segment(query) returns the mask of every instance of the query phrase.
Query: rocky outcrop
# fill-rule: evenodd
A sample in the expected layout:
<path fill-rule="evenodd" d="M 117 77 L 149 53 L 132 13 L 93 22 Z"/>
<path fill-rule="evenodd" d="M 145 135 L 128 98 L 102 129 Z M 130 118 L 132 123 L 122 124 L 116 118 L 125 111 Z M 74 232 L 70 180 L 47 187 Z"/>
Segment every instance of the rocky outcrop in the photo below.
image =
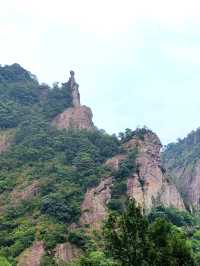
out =
<path fill-rule="evenodd" d="M 93 118 L 92 112 L 90 108 L 86 106 L 81 106 L 80 101 L 79 86 L 75 81 L 74 75 L 75 75 L 74 71 L 70 71 L 70 75 L 71 75 L 67 84 L 67 86 L 71 92 L 72 98 L 72 105 L 74 106 L 67 109 L 62 113 L 58 115 L 53 119 L 52 124 L 58 128 L 59 129 L 67 129 L 71 128 L 76 129 L 85 129 L 90 130 L 94 129 L 94 125 L 92 121 L 92 116 Z"/>
<path fill-rule="evenodd" d="M 21 201 L 23 200 L 27 200 L 32 198 L 38 195 L 38 194 L 40 187 L 39 182 L 37 181 L 33 181 L 33 183 L 26 186 L 22 188 L 15 188 L 11 193 L 10 198 L 12 203 L 16 204 Z"/>
<path fill-rule="evenodd" d="M 157 136 L 153 132 L 149 132 L 144 135 L 144 140 L 136 136 L 124 144 L 125 153 L 116 155 L 104 164 L 115 171 L 117 171 L 121 162 L 127 158 L 128 152 L 136 148 L 137 148 L 138 153 L 136 161 L 137 168 L 137 172 L 127 178 L 127 194 L 130 198 L 134 198 L 136 201 L 142 208 L 145 212 L 149 212 L 151 208 L 160 205 L 168 207 L 172 206 L 179 209 L 184 210 L 185 208 L 183 201 L 176 187 L 164 172 L 164 170 L 161 165 L 160 156 L 161 143 Z M 95 188 L 89 189 L 86 194 L 81 207 L 81 213 L 80 224 L 83 228 L 88 226 L 93 229 L 100 229 L 102 222 L 107 216 L 107 204 L 111 198 L 111 192 L 112 186 L 115 181 L 112 177 L 107 177 L 101 181 L 99 185 Z"/>
<path fill-rule="evenodd" d="M 153 133 L 149 131 L 145 134 L 143 139 L 135 137 L 125 144 L 124 148 L 128 150 L 135 148 L 139 149 L 138 150 L 137 163 L 137 172 L 132 176 L 128 178 L 128 182 L 127 184 L 129 197 L 134 198 L 143 209 L 147 212 L 153 207 L 162 204 L 165 206 L 172 206 L 181 209 L 185 209 L 184 204 L 182 199 L 174 184 L 171 182 L 165 173 L 161 165 L 160 156 L 161 143 L 157 136 Z"/>
<path fill-rule="evenodd" d="M 184 199 L 188 208 L 192 210 L 193 209 L 200 210 L 200 160 L 195 160 L 192 162 L 186 163 L 186 164 L 169 170 L 170 174 L 174 177 L 175 177 L 176 182 L 179 189 L 182 193 L 184 197 Z"/>
<path fill-rule="evenodd" d="M 117 155 L 113 157 L 112 158 L 107 160 L 105 164 L 107 166 L 112 169 L 116 171 L 119 169 L 120 162 L 121 162 L 126 159 L 126 155 L 124 154 L 120 154 L 118 155 Z"/>
<path fill-rule="evenodd" d="M 92 113 L 90 108 L 86 106 L 82 106 L 78 107 L 72 107 L 67 109 L 62 113 L 57 116 L 53 121 L 53 125 L 57 127 L 59 129 L 67 129 L 71 128 L 78 129 L 87 129 L 91 130 L 95 128 L 94 127 L 92 120 Z"/>
<path fill-rule="evenodd" d="M 19 256 L 18 261 L 18 266 L 40 266 L 41 259 L 45 252 L 43 242 L 41 241 L 36 241 L 31 247 L 27 249 Z"/>
<path fill-rule="evenodd" d="M 196 130 L 191 132 L 184 138 L 177 141 L 178 142 L 168 144 L 165 148 L 162 154 L 162 160 L 164 165 L 171 177 L 172 177 L 183 197 L 186 205 L 188 209 L 196 211 L 200 211 L 200 127 Z"/>
<path fill-rule="evenodd" d="M 80 99 L 79 86 L 76 82 L 74 77 L 75 73 L 74 71 L 70 71 L 70 77 L 68 82 L 68 86 L 71 90 L 72 94 L 72 102 L 74 107 L 80 107 Z"/>
<path fill-rule="evenodd" d="M 106 206 L 109 201 L 111 197 L 111 195 L 112 177 L 108 177 L 104 179 L 103 179 L 97 187 L 89 189 L 86 194 L 83 202 L 81 206 L 81 211 L 80 224 L 83 228 L 89 226 L 91 230 L 92 229 L 100 229 L 102 221 L 106 218 L 108 211 L 107 213 L 107 208 Z"/>
<path fill-rule="evenodd" d="M 72 243 L 66 242 L 68 243 L 58 244 L 55 250 L 55 258 L 57 262 L 59 265 L 63 263 L 69 262 L 77 258 L 82 254 L 82 250 L 81 250 L 74 245 L 70 244 Z"/>
<path fill-rule="evenodd" d="M 180 196 L 179 192 L 178 192 L 176 187 L 172 181 L 165 179 L 163 183 L 162 190 L 160 194 L 160 201 L 164 206 L 168 206 L 168 207 L 172 206 L 176 207 L 176 208 L 181 210 L 185 209 L 182 198 Z"/>
<path fill-rule="evenodd" d="M 6 131 L 1 131 L 0 134 L 0 154 L 4 152 L 9 148 L 11 144 L 12 138 L 13 133 L 12 130 L 4 130 Z"/>

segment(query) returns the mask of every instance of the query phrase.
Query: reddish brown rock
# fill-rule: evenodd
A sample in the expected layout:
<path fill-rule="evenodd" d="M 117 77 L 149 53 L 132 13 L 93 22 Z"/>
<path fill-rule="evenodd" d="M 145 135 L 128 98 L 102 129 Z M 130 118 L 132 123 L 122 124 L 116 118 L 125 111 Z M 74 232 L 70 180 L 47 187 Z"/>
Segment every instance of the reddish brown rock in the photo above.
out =
<path fill-rule="evenodd" d="M 77 258 L 82 254 L 82 250 L 81 250 L 77 247 L 76 246 L 71 244 L 72 243 L 67 242 L 67 243 L 57 245 L 57 246 L 55 250 L 55 258 L 59 265 L 60 264 L 64 262 L 69 262 Z"/>
<path fill-rule="evenodd" d="M 129 197 L 134 198 L 141 206 L 144 210 L 148 212 L 151 208 L 161 204 L 165 206 L 172 206 L 181 209 L 185 209 L 184 204 L 182 199 L 174 184 L 168 181 L 168 177 L 164 174 L 161 166 L 160 157 L 160 153 L 161 145 L 160 141 L 156 135 L 151 132 L 149 132 L 144 135 L 144 139 L 140 139 L 136 136 L 123 146 L 128 150 L 135 148 L 137 148 L 138 152 L 137 163 L 137 172 L 133 176 L 128 178 L 128 182 L 127 184 Z"/>
<path fill-rule="evenodd" d="M 113 157 L 112 158 L 107 160 L 105 164 L 107 166 L 116 171 L 118 170 L 120 163 L 121 162 L 125 159 L 126 159 L 126 155 L 122 154 L 118 154 L 120 155 L 117 155 Z"/>
<path fill-rule="evenodd" d="M 180 166 L 172 169 L 170 169 L 170 174 L 175 177 L 176 177 L 178 187 L 183 194 L 187 205 L 190 208 L 199 210 L 200 208 L 200 160 L 192 161 L 194 162 L 187 163 L 186 161 L 185 165 Z"/>
<path fill-rule="evenodd" d="M 92 229 L 100 229 L 102 221 L 106 218 L 107 214 L 107 208 L 106 206 L 111 197 L 111 195 L 112 177 L 108 177 L 100 182 L 100 184 L 95 188 L 89 189 L 86 194 L 83 202 L 81 206 L 81 210 L 80 225 L 86 227 L 84 226 L 88 226 Z"/>
<path fill-rule="evenodd" d="M 71 128 L 78 129 L 90 129 L 88 130 L 94 129 L 94 125 L 92 121 L 92 113 L 90 108 L 86 106 L 81 106 L 79 107 L 72 107 L 67 109 L 62 113 L 55 117 L 52 123 L 55 126 L 59 129 L 67 129 Z"/>
<path fill-rule="evenodd" d="M 27 249 L 19 256 L 18 261 L 18 266 L 40 266 L 41 259 L 45 252 L 44 248 L 43 243 L 42 241 L 36 241 L 31 247 Z"/>
<path fill-rule="evenodd" d="M 137 137 L 135 137 L 123 145 L 126 153 L 117 155 L 107 161 L 105 164 L 114 170 L 118 170 L 120 162 L 121 162 L 127 158 L 128 151 L 137 148 L 138 154 L 136 161 L 137 166 L 137 170 L 134 175 L 127 177 L 127 193 L 130 198 L 134 198 L 136 201 L 142 208 L 145 212 L 149 212 L 151 208 L 159 205 L 172 206 L 184 210 L 185 208 L 183 201 L 174 184 L 172 183 L 164 172 L 160 162 L 160 155 L 161 143 L 157 136 L 153 133 L 150 132 L 144 135 L 144 140 Z M 81 207 L 82 214 L 80 220 L 80 226 L 88 226 L 93 229 L 100 229 L 102 222 L 107 216 L 107 204 L 111 197 L 111 188 L 114 181 L 111 177 L 101 180 L 101 183 L 96 188 L 88 189 Z"/>

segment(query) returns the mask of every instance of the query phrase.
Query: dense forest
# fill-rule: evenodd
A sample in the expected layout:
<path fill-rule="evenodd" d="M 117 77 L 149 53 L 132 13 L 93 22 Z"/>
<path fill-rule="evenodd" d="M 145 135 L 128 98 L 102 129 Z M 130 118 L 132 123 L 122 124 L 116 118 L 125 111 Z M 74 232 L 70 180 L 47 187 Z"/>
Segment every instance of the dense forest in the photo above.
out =
<path fill-rule="evenodd" d="M 129 129 L 117 136 L 108 134 L 102 130 L 96 129 L 92 131 L 71 129 L 65 130 L 59 130 L 51 125 L 51 119 L 72 105 L 72 96 L 66 82 L 61 85 L 56 84 L 52 87 L 38 82 L 35 76 L 18 65 L 0 67 L 0 134 L 7 134 L 12 144 L 8 150 L 0 155 L 0 266 L 13 266 L 17 265 L 18 256 L 36 240 L 43 241 L 45 248 L 45 254 L 42 259 L 41 266 L 54 266 L 58 265 L 54 257 L 54 249 L 58 243 L 64 243 L 68 241 L 83 251 L 81 258 L 64 265 L 83 266 L 120 266 L 181 265 L 200 265 L 200 222 L 198 217 L 186 212 L 160 206 L 154 209 L 147 215 L 143 215 L 140 209 L 136 206 L 134 201 L 129 201 L 125 195 L 127 176 L 137 170 L 136 164 L 137 150 L 131 150 L 117 171 L 113 171 L 104 164 L 106 160 L 119 153 L 123 154 L 123 143 L 129 140 L 134 136 L 143 139 L 148 129 L 144 128 L 133 131 Z M 82 228 L 70 229 L 70 225 L 77 222 L 80 216 L 80 205 L 88 188 L 96 186 L 100 181 L 102 176 L 108 176 L 113 175 L 115 180 L 112 189 L 112 197 L 108 205 L 109 216 L 104 225 L 102 231 L 89 234 Z M 21 190 L 34 184 L 37 188 L 35 197 L 19 200 L 16 190 Z"/>
<path fill-rule="evenodd" d="M 200 158 L 200 128 L 196 129 L 198 130 L 193 131 L 186 136 L 186 137 L 182 139 L 178 139 L 177 142 L 171 143 L 166 146 L 163 153 L 162 157 L 163 161 L 169 163 L 171 168 L 183 165 L 185 163 L 192 163 L 196 161 Z"/>

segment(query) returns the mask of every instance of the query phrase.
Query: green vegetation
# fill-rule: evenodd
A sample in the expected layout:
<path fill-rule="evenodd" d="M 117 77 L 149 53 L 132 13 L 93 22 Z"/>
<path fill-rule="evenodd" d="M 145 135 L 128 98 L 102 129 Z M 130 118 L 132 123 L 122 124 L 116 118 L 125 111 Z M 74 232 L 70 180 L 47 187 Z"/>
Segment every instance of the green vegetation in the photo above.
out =
<path fill-rule="evenodd" d="M 92 132 L 73 130 L 58 130 L 51 126 L 50 119 L 71 105 L 71 93 L 66 83 L 59 87 L 56 83 L 52 89 L 45 85 L 39 85 L 35 77 L 16 64 L 11 66 L 0 67 L 0 98 L 2 102 L 0 109 L 0 129 L 16 128 L 9 130 L 14 133 L 11 148 L 0 157 L 0 189 L 1 195 L 0 200 L 1 206 L 6 206 L 0 216 L 0 256 L 7 258 L 12 264 L 16 265 L 16 258 L 21 252 L 32 244 L 34 240 L 43 240 L 47 251 L 53 250 L 57 243 L 62 243 L 68 240 L 79 245 L 83 248 L 86 240 L 83 233 L 68 231 L 68 225 L 78 220 L 80 213 L 80 205 L 87 188 L 97 184 L 102 176 L 110 174 L 110 170 L 106 169 L 103 164 L 106 159 L 119 152 L 120 146 L 119 140 L 114 136 L 110 136 L 101 130 Z M 37 198 L 30 195 L 25 196 L 21 196 L 30 185 L 34 187 L 35 181 L 38 186 L 36 190 Z"/>
<path fill-rule="evenodd" d="M 162 218 L 167 220 L 178 227 L 188 226 L 189 227 L 193 227 L 199 224 L 200 224 L 200 221 L 198 217 L 194 217 L 194 216 L 187 212 L 178 210 L 174 208 L 166 208 L 162 206 L 160 206 L 152 210 L 148 217 L 149 221 L 152 222 L 156 220 L 158 218 Z"/>
<path fill-rule="evenodd" d="M 17 131 L 16 136 L 16 144 L 6 153 L 0 157 L 0 178 L 1 190 L 5 195 L 23 179 L 31 184 L 36 179 L 40 184 L 40 191 L 34 199 L 27 199 L 23 200 L 16 206 L 6 198 L 4 203 L 9 205 L 0 219 L 1 224 L 6 226 L 0 227 L 0 241 L 2 256 L 15 258 L 26 248 L 31 245 L 35 238 L 44 240 L 46 249 L 53 249 L 57 243 L 61 243 L 67 240 L 67 225 L 78 220 L 80 213 L 80 205 L 87 188 L 98 183 L 102 175 L 108 175 L 109 173 L 102 164 L 109 155 L 109 157 L 118 152 L 119 143 L 117 139 L 102 133 L 98 131 L 94 132 L 80 131 L 59 131 L 52 128 L 43 122 L 34 120 L 34 123 L 22 124 Z M 21 227 L 23 232 L 19 239 L 13 236 L 15 232 L 25 222 L 30 223 L 32 220 L 33 228 L 37 227 L 37 232 L 31 231 L 26 232 L 25 227 Z M 73 242 L 77 242 L 72 234 L 69 239 Z M 23 234 L 26 240 L 24 245 Z M 109 146 L 109 152 L 106 150 Z M 26 179 L 21 176 L 25 175 Z"/>
<path fill-rule="evenodd" d="M 52 88 L 46 85 L 39 85 L 39 84 L 35 76 L 30 73 L 17 64 L 12 64 L 14 65 L 1 67 L 0 68 L 0 128 L 13 128 L 17 126 L 22 122 L 32 116 L 33 111 L 37 116 L 43 116 L 43 120 L 44 119 L 48 120 L 55 116 L 66 108 L 72 106 L 71 92 L 66 83 L 60 86 L 56 85 Z"/>
<path fill-rule="evenodd" d="M 70 266 L 119 266 L 134 265 L 141 266 L 173 265 L 186 266 L 199 265 L 200 259 L 200 239 L 199 220 L 191 215 L 171 208 L 158 207 L 150 213 L 148 217 L 144 217 L 133 201 L 127 204 L 126 192 L 127 188 L 127 178 L 137 172 L 136 158 L 138 153 L 136 149 L 130 150 L 126 157 L 121 163 L 117 171 L 112 170 L 105 166 L 104 162 L 113 156 L 124 152 L 123 143 L 134 137 L 144 140 L 145 135 L 151 131 L 146 128 L 138 129 L 134 131 L 128 129 L 117 138 L 115 134 L 111 136 L 100 130 L 89 131 L 83 130 L 58 130 L 51 125 L 51 119 L 72 105 L 71 93 L 66 82 L 61 85 L 55 84 L 52 88 L 44 84 L 40 85 L 34 75 L 15 64 L 11 66 L 0 67 L 0 134 L 5 134 L 12 140 L 12 144 L 8 151 L 0 155 L 0 266 L 17 266 L 17 257 L 37 240 L 44 242 L 45 254 L 42 259 L 41 266 L 58 266 L 53 256 L 56 245 L 68 241 L 81 249 L 85 254 L 77 261 L 72 262 Z M 80 206 L 87 188 L 96 186 L 102 177 L 113 176 L 114 180 L 111 193 L 112 197 L 108 205 L 110 213 L 102 234 L 96 233 L 92 236 L 87 234 L 87 228 L 69 227 L 78 222 L 80 215 Z"/>
<path fill-rule="evenodd" d="M 98 250 L 89 251 L 78 261 L 68 264 L 71 266 L 92 266 L 101 265 L 130 266 L 158 266 L 162 265 L 171 266 L 197 266 L 199 261 L 199 257 L 194 255 L 189 241 L 184 231 L 162 218 L 157 218 L 151 223 L 142 215 L 140 209 L 136 207 L 134 201 L 129 201 L 127 208 L 122 214 L 111 213 L 104 227 L 103 242 L 102 248 Z M 198 238 L 198 233 L 196 237 Z"/>
<path fill-rule="evenodd" d="M 200 157 L 200 128 L 199 128 L 195 131 L 193 131 L 184 138 L 182 139 L 178 139 L 176 143 L 171 143 L 166 146 L 164 151 L 162 155 L 163 162 L 170 168 L 172 169 L 179 166 L 179 167 L 188 164 L 192 164 L 196 162 Z"/>
<path fill-rule="evenodd" d="M 5 257 L 0 257 L 0 266 L 11 266 L 11 265 L 7 260 Z"/>
<path fill-rule="evenodd" d="M 119 133 L 119 137 L 122 143 L 124 143 L 130 140 L 135 137 L 136 137 L 142 140 L 143 142 L 144 140 L 144 138 L 145 134 L 152 133 L 152 131 L 145 126 L 142 128 L 137 128 L 136 130 L 132 131 L 132 130 L 128 128 L 124 131 L 126 132 L 121 132 Z"/>
<path fill-rule="evenodd" d="M 135 173 L 137 169 L 136 162 L 137 155 L 138 153 L 137 149 L 132 149 L 134 150 L 129 151 L 127 157 L 120 163 L 118 171 L 114 172 L 113 174 L 115 178 L 112 190 L 111 200 L 109 201 L 108 206 L 111 210 L 116 211 L 121 213 L 125 209 L 127 197 L 126 195 L 127 187 L 127 178 Z"/>

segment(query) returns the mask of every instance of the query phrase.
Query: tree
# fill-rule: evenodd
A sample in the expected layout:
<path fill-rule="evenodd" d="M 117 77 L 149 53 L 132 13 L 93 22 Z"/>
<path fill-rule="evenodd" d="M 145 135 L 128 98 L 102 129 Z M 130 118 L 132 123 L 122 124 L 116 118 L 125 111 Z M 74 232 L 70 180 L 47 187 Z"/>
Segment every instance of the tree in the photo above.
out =
<path fill-rule="evenodd" d="M 128 204 L 127 209 L 123 214 L 119 215 L 115 213 L 110 214 L 104 228 L 105 244 L 105 249 L 110 257 L 119 262 L 119 265 L 126 266 L 194 266 L 195 264 L 193 254 L 190 246 L 183 231 L 170 223 L 164 219 L 157 219 L 153 224 L 149 224 L 145 217 L 143 217 L 139 208 L 135 206 L 135 201 L 131 200 Z"/>
<path fill-rule="evenodd" d="M 131 200 L 128 204 L 127 210 L 121 215 L 114 214 L 110 214 L 110 215 L 105 225 L 104 231 L 105 241 L 105 246 L 108 254 L 118 261 L 124 266 L 140 266 L 153 265 L 156 256 L 152 248 L 153 247 L 148 238 L 148 224 L 147 220 L 143 217 L 139 208 L 135 206 L 135 201 Z"/>
<path fill-rule="evenodd" d="M 0 256 L 0 266 L 11 266 L 11 265 L 5 257 Z"/>
<path fill-rule="evenodd" d="M 151 241 L 154 243 L 154 247 L 158 256 L 157 255 L 157 260 L 156 265 L 171 266 L 191 266 L 195 265 L 194 260 L 191 249 L 186 239 L 186 237 L 182 230 L 179 229 L 168 222 L 164 219 L 158 218 L 150 227 L 149 233 Z"/>
<path fill-rule="evenodd" d="M 113 259 L 106 258 L 106 256 L 103 252 L 99 251 L 94 251 L 92 252 L 91 252 L 86 255 L 81 257 L 79 261 L 75 262 L 73 262 L 66 265 L 70 266 L 121 266 L 112 260 Z"/>

